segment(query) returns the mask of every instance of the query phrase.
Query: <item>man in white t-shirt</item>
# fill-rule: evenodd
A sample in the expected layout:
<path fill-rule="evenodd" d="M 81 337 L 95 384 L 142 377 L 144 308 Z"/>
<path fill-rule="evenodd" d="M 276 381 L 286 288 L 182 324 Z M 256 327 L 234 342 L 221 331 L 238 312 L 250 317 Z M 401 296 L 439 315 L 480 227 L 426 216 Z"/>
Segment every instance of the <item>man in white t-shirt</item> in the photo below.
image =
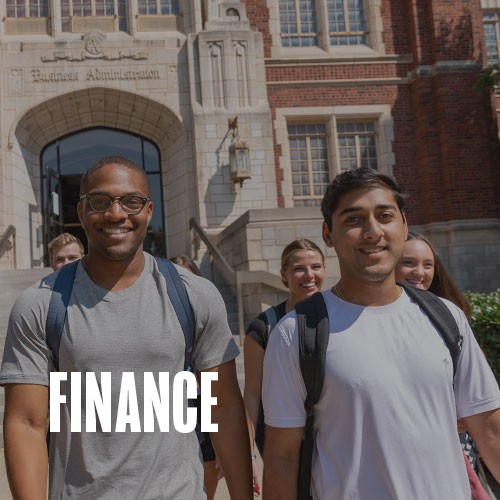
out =
<path fill-rule="evenodd" d="M 462 418 L 492 473 L 500 480 L 500 390 L 461 310 L 445 300 L 459 326 L 464 341 L 454 377 L 450 352 L 429 319 L 395 282 L 394 268 L 401 256 L 407 232 L 403 195 L 393 180 L 369 168 L 342 173 L 330 185 L 322 202 L 324 242 L 338 254 L 341 279 L 331 290 L 323 292 L 329 315 L 330 333 L 325 365 L 324 387 L 315 410 L 315 446 L 310 494 L 314 500 L 382 500 L 387 499 L 470 500 L 471 494 L 456 428 L 457 417 Z M 300 370 L 296 313 L 291 311 L 277 326 L 270 338 L 264 362 L 263 400 L 266 425 L 266 443 L 264 459 L 264 493 L 266 500 L 296 498 L 300 450 L 306 418 L 304 403 L 306 393 Z"/>

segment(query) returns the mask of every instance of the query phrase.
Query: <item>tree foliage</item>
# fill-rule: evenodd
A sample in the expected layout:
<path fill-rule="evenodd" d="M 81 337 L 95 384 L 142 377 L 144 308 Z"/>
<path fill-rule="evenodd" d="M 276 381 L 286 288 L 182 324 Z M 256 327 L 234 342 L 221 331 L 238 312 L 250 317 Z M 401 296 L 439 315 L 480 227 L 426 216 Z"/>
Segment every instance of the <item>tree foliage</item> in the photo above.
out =
<path fill-rule="evenodd" d="M 466 294 L 472 309 L 470 321 L 471 327 L 478 341 L 486 356 L 489 363 L 495 374 L 497 380 L 500 380 L 500 288 L 496 291 L 488 294 L 482 293 L 473 293 L 469 292 Z"/>
<path fill-rule="evenodd" d="M 500 92 L 500 68 L 499 64 L 494 64 L 483 69 L 479 74 L 475 84 L 475 89 L 480 90 L 489 89 L 495 91 L 496 93 Z"/>

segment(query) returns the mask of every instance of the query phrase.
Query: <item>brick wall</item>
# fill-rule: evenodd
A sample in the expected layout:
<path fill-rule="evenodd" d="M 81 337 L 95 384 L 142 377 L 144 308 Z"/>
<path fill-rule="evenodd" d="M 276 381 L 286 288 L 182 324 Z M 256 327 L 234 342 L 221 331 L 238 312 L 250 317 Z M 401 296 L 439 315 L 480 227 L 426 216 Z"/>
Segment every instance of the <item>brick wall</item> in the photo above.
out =
<path fill-rule="evenodd" d="M 248 16 L 252 26 L 263 34 L 269 99 L 273 117 L 277 108 L 382 104 L 390 105 L 394 122 L 393 150 L 395 157 L 394 175 L 410 195 L 408 202 L 410 223 L 419 224 L 460 219 L 500 217 L 500 201 L 496 195 L 499 185 L 498 163 L 499 153 L 496 118 L 489 93 L 475 91 L 474 83 L 484 59 L 484 41 L 480 0 L 382 0 L 380 9 L 385 56 L 344 61 L 327 52 L 317 63 L 300 56 L 290 62 L 272 59 L 268 8 L 265 0 L 246 1 Z M 283 208 L 283 172 L 280 166 L 281 147 L 274 148 L 278 203 Z"/>

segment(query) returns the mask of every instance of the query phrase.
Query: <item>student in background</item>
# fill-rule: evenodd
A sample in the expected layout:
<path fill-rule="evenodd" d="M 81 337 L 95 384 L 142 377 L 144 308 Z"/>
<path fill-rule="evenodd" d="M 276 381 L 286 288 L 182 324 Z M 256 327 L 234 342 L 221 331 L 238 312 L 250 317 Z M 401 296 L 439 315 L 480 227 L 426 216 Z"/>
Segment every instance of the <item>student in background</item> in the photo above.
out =
<path fill-rule="evenodd" d="M 396 267 L 396 279 L 401 282 L 405 282 L 414 287 L 430 291 L 439 296 L 452 302 L 460 308 L 469 319 L 470 315 L 470 306 L 466 298 L 457 285 L 448 274 L 435 250 L 429 240 L 421 234 L 413 232 L 409 232 L 404 247 L 404 252 L 402 257 Z"/>
<path fill-rule="evenodd" d="M 56 271 L 66 264 L 82 258 L 84 254 L 84 248 L 82 242 L 75 236 L 69 233 L 62 233 L 50 241 L 48 245 L 49 257 L 50 264 L 54 271 Z"/>
<path fill-rule="evenodd" d="M 437 253 L 429 240 L 424 236 L 415 232 L 409 232 L 404 247 L 403 255 L 396 267 L 396 281 L 404 282 L 414 287 L 431 291 L 436 295 L 452 302 L 460 308 L 470 318 L 470 306 L 465 296 L 460 290 L 458 286 L 446 271 Z M 473 494 L 473 500 L 489 500 L 489 497 L 480 482 L 477 473 L 477 453 L 476 448 L 463 423 L 459 419 L 458 424 L 460 439 L 466 463 L 469 480 Z"/>
<path fill-rule="evenodd" d="M 297 239 L 288 244 L 283 250 L 281 258 L 281 275 L 283 283 L 288 287 L 290 294 L 287 300 L 266 310 L 251 322 L 247 330 L 244 345 L 244 356 L 245 376 L 244 399 L 249 422 L 249 430 L 252 446 L 255 441 L 261 455 L 263 457 L 264 435 L 264 421 L 261 400 L 264 355 L 272 327 L 284 316 L 294 308 L 295 304 L 321 290 L 325 274 L 324 255 L 318 246 L 313 242 L 307 239 Z M 254 469 L 254 488 L 259 489 L 256 474 Z M 252 454 L 255 458 L 255 449 Z"/>

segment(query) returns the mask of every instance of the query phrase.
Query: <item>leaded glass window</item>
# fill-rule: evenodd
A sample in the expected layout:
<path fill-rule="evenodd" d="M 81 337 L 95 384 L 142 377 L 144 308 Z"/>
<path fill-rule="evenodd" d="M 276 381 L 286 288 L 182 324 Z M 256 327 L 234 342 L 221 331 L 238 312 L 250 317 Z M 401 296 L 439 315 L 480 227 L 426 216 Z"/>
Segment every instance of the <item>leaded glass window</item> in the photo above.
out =
<path fill-rule="evenodd" d="M 318 38 L 317 34 L 318 30 L 317 23 L 316 0 L 279 0 L 279 11 L 282 43 L 283 47 L 297 47 L 318 46 Z"/>
<path fill-rule="evenodd" d="M 9 18 L 23 18 L 27 17 L 32 18 L 48 18 L 48 0 L 6 0 L 6 16 Z"/>
<path fill-rule="evenodd" d="M 339 155 L 340 170 L 343 171 L 355 169 L 361 167 L 369 167 L 377 169 L 377 151 L 375 123 L 370 121 L 366 122 L 361 121 L 359 122 L 339 122 L 337 125 L 337 136 Z"/>
<path fill-rule="evenodd" d="M 489 65 L 495 64 L 499 64 L 500 30 L 500 12 L 496 11 L 483 12 L 483 25 L 485 34 L 485 38 L 487 61 Z"/>
<path fill-rule="evenodd" d="M 327 4 L 328 22 L 330 42 L 331 45 L 359 45 L 366 44 L 366 34 L 367 32 L 365 19 L 364 0 L 326 0 Z"/>
<path fill-rule="evenodd" d="M 329 173 L 326 128 L 325 124 L 288 124 L 288 130 L 293 196 L 294 206 L 298 207 L 311 206 L 319 206 L 329 182 Z"/>

